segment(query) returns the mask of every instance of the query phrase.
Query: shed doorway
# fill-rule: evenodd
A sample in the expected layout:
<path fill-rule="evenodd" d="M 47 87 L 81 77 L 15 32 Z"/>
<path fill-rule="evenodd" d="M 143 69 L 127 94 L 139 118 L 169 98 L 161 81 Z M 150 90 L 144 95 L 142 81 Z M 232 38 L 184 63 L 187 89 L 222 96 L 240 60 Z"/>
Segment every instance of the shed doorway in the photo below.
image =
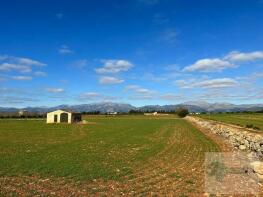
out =
<path fill-rule="evenodd" d="M 68 114 L 66 113 L 61 113 L 60 118 L 60 122 L 62 123 L 65 122 L 63 123 L 68 123 Z"/>
<path fill-rule="evenodd" d="M 57 123 L 58 116 L 56 115 L 54 115 L 54 122 Z"/>

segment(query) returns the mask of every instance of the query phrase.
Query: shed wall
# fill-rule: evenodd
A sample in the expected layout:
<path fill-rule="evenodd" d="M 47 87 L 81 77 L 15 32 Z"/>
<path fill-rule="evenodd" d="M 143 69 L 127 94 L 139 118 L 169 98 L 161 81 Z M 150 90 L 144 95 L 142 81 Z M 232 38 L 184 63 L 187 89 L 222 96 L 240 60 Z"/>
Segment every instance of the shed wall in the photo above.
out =
<path fill-rule="evenodd" d="M 61 122 L 60 118 L 62 113 L 64 113 L 68 114 L 68 123 L 72 123 L 72 113 L 66 112 L 67 111 L 58 110 L 57 111 L 51 112 L 47 114 L 47 123 L 55 123 L 54 120 L 54 116 L 57 115 L 57 123 L 60 123 Z"/>

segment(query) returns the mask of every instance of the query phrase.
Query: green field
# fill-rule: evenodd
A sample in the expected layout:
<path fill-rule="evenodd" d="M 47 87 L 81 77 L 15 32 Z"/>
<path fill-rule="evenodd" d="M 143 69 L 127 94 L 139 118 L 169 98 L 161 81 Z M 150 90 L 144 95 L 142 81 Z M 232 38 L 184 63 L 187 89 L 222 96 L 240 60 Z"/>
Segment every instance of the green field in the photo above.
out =
<path fill-rule="evenodd" d="M 78 183 L 83 187 L 82 183 L 86 183 L 85 187 L 88 187 L 87 192 L 106 192 L 111 188 L 106 186 L 114 183 L 118 192 L 128 193 L 137 192 L 141 194 L 151 192 L 174 192 L 177 190 L 184 193 L 196 192 L 200 190 L 202 183 L 203 172 L 202 165 L 205 151 L 218 151 L 217 145 L 188 123 L 184 119 L 179 119 L 175 116 L 159 117 L 133 116 L 118 116 L 114 117 L 98 116 L 86 116 L 85 118 L 89 123 L 85 125 L 47 124 L 42 120 L 0 120 L 0 177 L 6 177 L 30 177 L 47 178 L 58 180 L 63 177 Z M 94 191 L 86 185 L 95 179 L 102 181 L 105 186 L 97 186 L 98 190 Z M 92 183 L 92 189 L 95 183 Z M 27 190 L 26 185 L 24 190 Z"/>
<path fill-rule="evenodd" d="M 212 120 L 228 123 L 240 126 L 247 127 L 251 127 L 256 129 L 263 130 L 263 113 L 224 113 L 220 114 L 204 114 L 198 115 L 199 117 Z"/>

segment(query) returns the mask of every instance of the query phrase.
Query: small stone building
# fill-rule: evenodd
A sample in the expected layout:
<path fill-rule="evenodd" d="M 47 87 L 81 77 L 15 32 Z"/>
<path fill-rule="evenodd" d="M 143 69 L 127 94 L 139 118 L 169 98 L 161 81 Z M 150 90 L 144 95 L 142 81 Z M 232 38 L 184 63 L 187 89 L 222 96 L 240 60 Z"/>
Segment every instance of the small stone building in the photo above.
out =
<path fill-rule="evenodd" d="M 47 123 L 69 123 L 69 124 L 81 121 L 81 114 L 79 113 L 75 113 L 70 111 L 64 110 L 58 110 L 51 112 L 47 113 Z"/>
<path fill-rule="evenodd" d="M 29 112 L 25 110 L 19 110 L 18 113 L 19 116 L 28 116 L 29 114 Z"/>

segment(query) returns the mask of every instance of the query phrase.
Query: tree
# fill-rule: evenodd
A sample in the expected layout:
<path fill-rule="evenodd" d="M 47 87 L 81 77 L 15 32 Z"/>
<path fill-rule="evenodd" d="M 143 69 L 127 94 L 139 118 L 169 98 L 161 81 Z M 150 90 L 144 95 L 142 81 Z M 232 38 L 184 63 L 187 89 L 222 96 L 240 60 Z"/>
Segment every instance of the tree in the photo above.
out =
<path fill-rule="evenodd" d="M 184 108 L 180 108 L 176 110 L 176 114 L 181 118 L 183 118 L 189 114 L 189 113 L 188 109 Z"/>

